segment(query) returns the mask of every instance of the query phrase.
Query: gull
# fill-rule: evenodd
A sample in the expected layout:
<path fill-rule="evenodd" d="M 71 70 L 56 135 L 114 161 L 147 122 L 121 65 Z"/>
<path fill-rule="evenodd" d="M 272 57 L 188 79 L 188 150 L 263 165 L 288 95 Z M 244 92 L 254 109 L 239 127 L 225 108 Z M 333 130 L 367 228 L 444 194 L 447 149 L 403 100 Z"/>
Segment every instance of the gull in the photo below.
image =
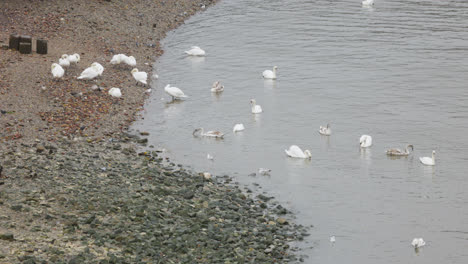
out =
<path fill-rule="evenodd" d="M 110 89 L 108 93 L 113 97 L 120 98 L 122 96 L 121 91 L 119 88 L 116 88 L 114 87 Z"/>
<path fill-rule="evenodd" d="M 331 129 L 329 124 L 328 123 L 326 127 L 320 126 L 319 131 L 320 134 L 328 136 L 331 135 Z"/>
<path fill-rule="evenodd" d="M 51 66 L 51 72 L 54 78 L 62 78 L 64 74 L 65 71 L 64 70 L 59 64 L 55 63 L 54 62 Z"/>
<path fill-rule="evenodd" d="M 421 157 L 419 158 L 421 163 L 425 165 L 432 166 L 436 165 L 435 164 L 435 153 L 436 153 L 434 149 L 432 152 L 432 157 Z"/>
<path fill-rule="evenodd" d="M 424 238 L 414 238 L 411 244 L 415 249 L 419 248 L 425 245 L 426 244 L 424 240 L 422 239 Z"/>
<path fill-rule="evenodd" d="M 285 150 L 286 153 L 289 157 L 306 159 L 310 159 L 311 157 L 312 156 L 310 151 L 308 150 L 303 151 L 296 145 L 291 145 L 289 149 L 290 150 Z"/>
<path fill-rule="evenodd" d="M 70 65 L 70 61 L 68 60 L 68 56 L 67 54 L 63 54 L 61 57 L 60 59 L 59 57 L 59 62 L 58 64 L 63 67 L 69 67 Z"/>
<path fill-rule="evenodd" d="M 199 134 L 200 136 L 209 137 L 219 138 L 223 138 L 225 134 L 218 131 L 210 131 L 204 132 L 204 129 L 202 128 L 198 128 L 194 130 L 192 134 L 194 135 L 192 136 L 197 136 Z"/>
<path fill-rule="evenodd" d="M 278 67 L 276 66 L 274 66 L 273 68 L 273 72 L 272 70 L 267 70 L 263 71 L 263 78 L 268 79 L 275 79 L 277 78 L 276 73 L 276 71 Z"/>
<path fill-rule="evenodd" d="M 410 150 L 411 148 L 411 152 L 415 150 L 414 149 L 413 145 L 407 145 L 407 146 L 405 150 L 402 150 L 398 148 L 392 148 L 387 150 L 386 153 L 387 155 L 392 156 L 408 156 L 410 154 Z"/>
<path fill-rule="evenodd" d="M 256 104 L 256 100 L 255 99 L 251 99 L 250 101 L 251 105 L 251 112 L 254 114 L 258 114 L 263 112 L 261 106 Z"/>
<path fill-rule="evenodd" d="M 134 68 L 131 72 L 134 78 L 137 82 L 138 85 L 138 82 L 143 83 L 141 84 L 147 85 L 147 74 L 146 72 L 142 72 L 140 71 L 136 68 Z"/>
<path fill-rule="evenodd" d="M 171 87 L 169 83 L 168 85 L 166 85 L 164 89 L 167 94 L 171 95 L 173 100 L 187 97 L 183 92 L 183 91 L 176 87 Z"/>
<path fill-rule="evenodd" d="M 233 127 L 233 131 L 234 133 L 239 131 L 243 131 L 245 128 L 243 124 L 237 124 Z"/>
<path fill-rule="evenodd" d="M 217 81 L 213 83 L 211 90 L 211 92 L 216 93 L 218 93 L 224 91 L 224 87 L 225 86 L 221 85 L 219 81 Z"/>
<path fill-rule="evenodd" d="M 92 66 L 91 66 L 85 69 L 77 79 L 80 79 L 91 80 L 99 76 L 99 70 L 96 65 Z"/>
<path fill-rule="evenodd" d="M 97 69 L 99 77 L 100 76 L 101 76 L 104 70 L 104 68 L 101 64 L 97 62 L 94 62 L 90 65 L 93 66 Z"/>
<path fill-rule="evenodd" d="M 184 52 L 187 54 L 191 56 L 205 56 L 205 51 L 200 48 L 201 47 L 196 46 L 192 46 L 190 50 Z"/>
<path fill-rule="evenodd" d="M 362 135 L 360 138 L 359 143 L 360 141 L 360 145 L 362 148 L 366 148 L 371 146 L 372 144 L 372 137 L 368 135 Z"/>

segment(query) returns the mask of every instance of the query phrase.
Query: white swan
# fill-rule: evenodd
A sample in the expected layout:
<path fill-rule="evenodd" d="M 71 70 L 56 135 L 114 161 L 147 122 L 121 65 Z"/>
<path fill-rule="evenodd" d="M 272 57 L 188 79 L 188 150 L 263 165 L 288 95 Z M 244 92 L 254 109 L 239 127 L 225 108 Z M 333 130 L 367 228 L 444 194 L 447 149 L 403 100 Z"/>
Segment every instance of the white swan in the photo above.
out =
<path fill-rule="evenodd" d="M 432 152 L 432 158 L 430 157 L 421 157 L 419 158 L 421 163 L 425 165 L 432 166 L 436 165 L 435 164 L 435 153 L 436 153 L 434 149 Z"/>
<path fill-rule="evenodd" d="M 135 58 L 132 56 L 126 56 L 124 57 L 123 58 L 123 62 L 128 65 L 132 67 L 135 67 L 137 63 Z"/>
<path fill-rule="evenodd" d="M 368 135 L 362 135 L 360 138 L 359 143 L 360 141 L 360 147 L 365 148 L 370 147 L 372 144 L 372 137 Z"/>
<path fill-rule="evenodd" d="M 100 76 L 101 76 L 104 70 L 104 68 L 101 64 L 97 62 L 94 62 L 90 65 L 93 66 L 97 69 L 99 77 Z"/>
<path fill-rule="evenodd" d="M 138 85 L 138 82 L 143 83 L 141 84 L 147 85 L 147 74 L 146 72 L 142 72 L 140 71 L 136 68 L 134 68 L 131 72 L 134 78 L 137 82 Z"/>
<path fill-rule="evenodd" d="M 168 85 L 166 85 L 164 89 L 166 93 L 170 95 L 170 97 L 171 95 L 173 100 L 187 97 L 183 92 L 183 91 L 176 87 L 171 87 L 169 83 Z"/>
<path fill-rule="evenodd" d="M 422 239 L 424 238 L 414 238 L 411 244 L 414 248 L 415 246 L 415 249 L 419 248 L 425 245 L 426 244 L 424 240 Z"/>
<path fill-rule="evenodd" d="M 411 152 L 415 150 L 414 149 L 413 145 L 407 145 L 406 149 L 404 150 L 402 150 L 398 148 L 392 148 L 387 150 L 386 153 L 387 155 L 392 156 L 408 156 L 410 153 Z M 411 151 L 410 150 L 411 148 Z"/>
<path fill-rule="evenodd" d="M 239 131 L 243 131 L 245 128 L 243 124 L 237 124 L 233 127 L 233 131 L 234 133 Z"/>
<path fill-rule="evenodd" d="M 285 150 L 286 153 L 289 157 L 306 159 L 309 158 L 310 160 L 311 156 L 312 156 L 310 151 L 308 150 L 303 151 L 296 145 L 291 145 L 289 149 L 290 150 Z"/>
<path fill-rule="evenodd" d="M 251 99 L 250 101 L 251 105 L 251 112 L 254 114 L 258 114 L 263 112 L 262 108 L 261 107 L 261 106 L 256 104 L 256 100 L 255 99 Z"/>
<path fill-rule="evenodd" d="M 64 70 L 59 64 L 55 63 L 54 62 L 51 66 L 51 72 L 54 78 L 62 78 L 64 74 L 65 71 Z"/>
<path fill-rule="evenodd" d="M 124 54 L 116 54 L 115 56 L 114 54 L 110 62 L 111 64 L 115 65 L 119 64 L 124 61 L 124 60 L 127 56 Z"/>
<path fill-rule="evenodd" d="M 362 2 L 362 6 L 366 7 L 370 7 L 374 5 L 374 0 L 365 0 L 363 1 Z"/>
<path fill-rule="evenodd" d="M 80 79 L 91 80 L 99 76 L 99 70 L 96 65 L 92 66 L 91 66 L 85 69 L 77 79 Z"/>
<path fill-rule="evenodd" d="M 320 134 L 328 136 L 331 135 L 331 129 L 329 124 L 328 123 L 326 127 L 320 126 L 319 131 Z"/>
<path fill-rule="evenodd" d="M 119 88 L 116 88 L 115 87 L 111 88 L 108 92 L 108 94 L 112 96 L 113 97 L 120 98 L 122 96 L 121 91 Z"/>
<path fill-rule="evenodd" d="M 213 83 L 211 90 L 211 92 L 216 93 L 218 93 L 224 91 L 224 87 L 225 86 L 221 85 L 219 81 L 217 81 Z"/>
<path fill-rule="evenodd" d="M 68 55 L 68 61 L 71 63 L 75 63 L 75 64 L 79 62 L 80 60 L 80 55 L 76 53 L 72 55 Z"/>
<path fill-rule="evenodd" d="M 210 154 L 208 152 L 207 157 L 208 160 L 212 160 L 215 158 Z"/>
<path fill-rule="evenodd" d="M 70 65 L 70 61 L 68 60 L 68 56 L 67 54 L 63 54 L 61 57 L 60 59 L 59 57 L 59 62 L 58 64 L 63 67 L 69 67 Z"/>
<path fill-rule="evenodd" d="M 273 70 L 274 71 L 268 70 L 263 71 L 263 78 L 268 79 L 276 79 L 277 77 L 276 72 L 278 67 L 274 65 Z"/>
<path fill-rule="evenodd" d="M 194 135 L 192 136 L 197 136 L 199 134 L 200 136 L 209 137 L 219 138 L 223 138 L 225 134 L 218 131 L 210 131 L 204 132 L 204 129 L 202 128 L 198 128 L 194 130 L 192 134 Z"/>
<path fill-rule="evenodd" d="M 205 54 L 206 54 L 204 50 L 197 46 L 192 46 L 190 50 L 184 52 L 187 54 L 191 56 L 205 56 Z"/>

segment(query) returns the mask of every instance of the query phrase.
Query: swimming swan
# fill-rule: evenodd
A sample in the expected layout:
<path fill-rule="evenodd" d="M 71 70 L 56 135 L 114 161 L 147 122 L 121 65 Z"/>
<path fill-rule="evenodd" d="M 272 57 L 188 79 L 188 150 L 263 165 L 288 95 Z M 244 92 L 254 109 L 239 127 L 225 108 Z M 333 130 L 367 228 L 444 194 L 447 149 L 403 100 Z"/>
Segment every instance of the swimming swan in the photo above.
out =
<path fill-rule="evenodd" d="M 216 93 L 218 93 L 224 91 L 224 87 L 225 86 L 221 85 L 219 81 L 217 81 L 213 83 L 211 90 L 211 92 Z"/>
<path fill-rule="evenodd" d="M 424 240 L 422 239 L 424 238 L 414 238 L 411 244 L 414 247 L 416 248 L 414 249 L 419 248 L 425 245 L 426 244 Z"/>
<path fill-rule="evenodd" d="M 277 75 L 276 77 L 276 71 L 278 67 L 274 65 L 273 70 L 274 71 L 268 70 L 263 71 L 263 78 L 268 79 L 276 79 Z"/>
<path fill-rule="evenodd" d="M 250 101 L 251 105 L 251 111 L 253 114 L 257 114 L 262 113 L 262 109 L 260 105 L 256 105 L 256 101 L 255 99 L 251 99 Z"/>
<path fill-rule="evenodd" d="M 199 47 L 197 46 L 192 46 L 190 50 L 184 52 L 187 54 L 191 56 L 205 56 L 206 52 Z"/>
<path fill-rule="evenodd" d="M 239 131 L 243 131 L 245 128 L 243 124 L 237 124 L 233 127 L 233 131 L 234 133 Z"/>
<path fill-rule="evenodd" d="M 311 154 L 309 150 L 302 151 L 297 145 L 291 145 L 289 149 L 290 150 L 285 150 L 286 153 L 289 157 L 306 159 L 309 158 L 309 159 L 311 158 Z"/>
<path fill-rule="evenodd" d="M 326 127 L 320 126 L 319 131 L 320 134 L 328 136 L 331 135 L 331 129 L 329 124 L 328 123 Z"/>
<path fill-rule="evenodd" d="M 170 97 L 171 95 L 173 100 L 187 97 L 183 92 L 183 91 L 176 87 L 171 87 L 169 83 L 168 85 L 166 85 L 164 89 L 166 93 L 170 95 Z"/>
<path fill-rule="evenodd" d="M 430 166 L 434 166 L 435 164 L 435 153 L 436 153 L 434 149 L 432 152 L 432 158 L 428 157 L 421 157 L 419 158 L 422 164 Z"/>
<path fill-rule="evenodd" d="M 374 5 L 374 0 L 365 0 L 363 1 L 362 2 L 362 6 L 366 7 L 370 7 Z"/>
<path fill-rule="evenodd" d="M 387 150 L 386 153 L 387 155 L 392 156 L 408 156 L 412 151 L 413 153 L 414 149 L 413 145 L 408 145 L 405 150 L 402 150 L 398 148 L 392 148 Z"/>
<path fill-rule="evenodd" d="M 372 137 L 368 135 L 362 135 L 360 138 L 360 147 L 365 148 L 370 147 L 372 144 Z"/>
<path fill-rule="evenodd" d="M 198 128 L 194 130 L 192 134 L 194 135 L 192 136 L 197 136 L 199 134 L 200 136 L 209 137 L 219 138 L 223 138 L 225 134 L 218 131 L 210 131 L 204 132 L 204 129 L 202 128 Z"/>

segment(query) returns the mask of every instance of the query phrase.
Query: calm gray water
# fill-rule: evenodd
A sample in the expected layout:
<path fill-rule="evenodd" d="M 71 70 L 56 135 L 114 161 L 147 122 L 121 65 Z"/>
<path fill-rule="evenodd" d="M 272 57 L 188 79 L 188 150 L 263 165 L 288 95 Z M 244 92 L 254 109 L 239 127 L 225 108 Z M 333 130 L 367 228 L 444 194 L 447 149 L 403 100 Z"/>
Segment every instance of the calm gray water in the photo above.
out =
<path fill-rule="evenodd" d="M 160 79 L 153 83 L 153 90 L 142 119 L 133 128 L 151 132 L 150 144 L 167 149 L 166 155 L 197 170 L 232 175 L 242 184 L 259 183 L 262 190 L 275 196 L 297 214 L 299 223 L 315 226 L 304 245 L 307 263 L 468 263 L 468 35 L 468 0 L 377 0 L 374 9 L 362 8 L 359 0 L 318 1 L 240 0 L 222 0 L 217 5 L 194 17 L 167 37 L 163 43 L 166 53 L 154 64 Z M 229 133 L 223 140 L 193 138 L 192 131 L 198 127 L 230 133 L 235 123 L 244 123 L 246 131 L 236 134 Z M 308 161 L 286 158 L 284 149 L 295 143 L 312 152 L 312 159 Z M 383 153 L 389 147 L 405 147 L 408 143 L 415 146 L 415 153 L 408 158 L 390 159 Z M 169 83 L 182 89 L 190 97 L 184 101 L 172 104 L 162 88 Z M 183 52 L 193 45 L 201 46 L 207 53 L 206 58 L 189 58 Z M 358 140 L 363 133 L 373 136 L 374 145 L 366 151 L 360 151 Z M 430 156 L 432 149 L 437 151 L 435 168 L 419 164 L 419 156 Z M 263 81 L 261 72 L 279 66 L 277 81 Z M 417 255 L 410 244 L 413 237 L 423 237 L 427 244 Z M 210 93 L 211 84 L 217 79 L 225 85 L 225 90 L 219 97 Z M 256 116 L 250 113 L 250 98 L 255 98 L 265 112 Z M 329 138 L 317 134 L 318 126 L 331 123 L 333 133 Z M 272 169 L 271 176 L 247 176 L 261 167 Z M 214 161 L 206 160 L 207 153 L 214 155 Z M 333 246 L 328 239 L 336 235 L 336 242 Z"/>

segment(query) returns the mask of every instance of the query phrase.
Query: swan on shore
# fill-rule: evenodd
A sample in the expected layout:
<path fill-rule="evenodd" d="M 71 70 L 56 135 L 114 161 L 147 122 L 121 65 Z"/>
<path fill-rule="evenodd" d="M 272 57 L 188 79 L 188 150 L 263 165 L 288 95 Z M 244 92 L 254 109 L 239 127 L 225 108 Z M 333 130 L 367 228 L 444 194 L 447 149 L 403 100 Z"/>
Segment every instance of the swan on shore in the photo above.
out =
<path fill-rule="evenodd" d="M 128 65 L 132 67 L 135 67 L 137 63 L 135 57 L 133 56 L 128 56 L 127 58 L 127 56 L 123 58 L 123 62 Z"/>
<path fill-rule="evenodd" d="M 365 7 L 370 7 L 374 5 L 374 0 L 365 0 L 363 1 L 362 2 L 362 6 Z"/>
<path fill-rule="evenodd" d="M 370 147 L 372 144 L 372 137 L 368 135 L 362 135 L 360 138 L 359 143 L 360 141 L 360 147 L 365 148 Z"/>
<path fill-rule="evenodd" d="M 76 53 L 72 55 L 68 55 L 68 60 L 70 63 L 74 63 L 77 64 L 80 60 L 80 55 L 77 53 Z"/>
<path fill-rule="evenodd" d="M 245 128 L 243 124 L 236 124 L 233 128 L 233 132 L 235 133 L 239 131 L 243 131 Z"/>
<path fill-rule="evenodd" d="M 171 87 L 170 84 L 167 84 L 164 89 L 166 93 L 172 96 L 172 100 L 181 99 L 179 98 L 184 98 L 188 97 L 183 93 L 183 91 L 176 87 Z"/>
<path fill-rule="evenodd" d="M 412 151 L 413 153 L 414 149 L 413 145 L 410 144 L 409 146 L 408 144 L 405 150 L 402 150 L 398 148 L 393 148 L 386 150 L 386 154 L 390 156 L 408 156 Z"/>
<path fill-rule="evenodd" d="M 421 163 L 425 165 L 432 166 L 436 165 L 435 164 L 435 153 L 436 153 L 434 149 L 432 152 L 432 157 L 421 157 L 419 158 Z"/>
<path fill-rule="evenodd" d="M 204 50 L 197 46 L 192 46 L 190 50 L 184 52 L 187 54 L 191 56 L 205 56 L 205 54 L 206 54 Z"/>
<path fill-rule="evenodd" d="M 274 65 L 273 70 L 267 70 L 263 71 L 263 78 L 268 79 L 276 79 L 277 77 L 276 72 L 278 67 Z"/>
<path fill-rule="evenodd" d="M 108 92 L 108 94 L 112 96 L 113 97 L 120 98 L 122 96 L 120 88 L 116 88 L 115 87 L 111 88 Z"/>
<path fill-rule="evenodd" d="M 217 81 L 213 83 L 211 90 L 211 92 L 216 93 L 218 93 L 224 91 L 224 87 L 225 86 L 221 85 L 219 81 Z"/>
<path fill-rule="evenodd" d="M 127 56 L 124 54 L 116 54 L 115 56 L 114 54 L 110 62 L 111 64 L 116 65 L 122 63 Z"/>
<path fill-rule="evenodd" d="M 331 129 L 329 124 L 328 123 L 326 127 L 320 126 L 319 131 L 319 132 L 321 135 L 325 135 L 327 136 L 331 135 Z"/>
<path fill-rule="evenodd" d="M 80 79 L 91 80 L 99 76 L 99 70 L 96 64 L 85 69 L 77 79 Z"/>
<path fill-rule="evenodd" d="M 91 65 L 91 66 L 95 66 L 96 70 L 97 69 L 99 77 L 100 76 L 101 76 L 104 70 L 104 68 L 101 64 L 97 62 L 93 62 Z"/>
<path fill-rule="evenodd" d="M 132 75 L 137 82 L 137 85 L 139 82 L 145 85 L 147 85 L 147 73 L 145 72 L 140 71 L 136 68 L 135 68 L 131 70 Z"/>
<path fill-rule="evenodd" d="M 254 114 L 258 114 L 263 112 L 262 108 L 261 107 L 261 106 L 256 104 L 256 100 L 255 99 L 251 99 L 250 101 L 251 105 L 251 112 Z"/>
<path fill-rule="evenodd" d="M 422 239 L 424 238 L 414 238 L 411 244 L 415 249 L 419 248 L 425 245 L 426 244 L 424 240 Z"/>
<path fill-rule="evenodd" d="M 286 154 L 290 157 L 295 158 L 310 159 L 311 157 L 312 156 L 310 151 L 308 150 L 303 151 L 296 145 L 291 145 L 288 150 L 285 150 Z"/>
<path fill-rule="evenodd" d="M 70 61 L 68 60 L 68 56 L 67 54 L 63 54 L 61 57 L 60 59 L 59 57 L 59 62 L 58 64 L 63 67 L 69 67 L 70 65 Z"/>
<path fill-rule="evenodd" d="M 63 68 L 58 64 L 57 63 L 53 63 L 51 66 L 51 72 L 54 78 L 62 78 L 65 72 Z"/>
<path fill-rule="evenodd" d="M 197 136 L 199 135 L 205 137 L 223 138 L 225 134 L 218 131 L 209 131 L 205 132 L 203 128 L 198 128 L 194 130 L 192 134 L 194 135 L 192 136 Z"/>

